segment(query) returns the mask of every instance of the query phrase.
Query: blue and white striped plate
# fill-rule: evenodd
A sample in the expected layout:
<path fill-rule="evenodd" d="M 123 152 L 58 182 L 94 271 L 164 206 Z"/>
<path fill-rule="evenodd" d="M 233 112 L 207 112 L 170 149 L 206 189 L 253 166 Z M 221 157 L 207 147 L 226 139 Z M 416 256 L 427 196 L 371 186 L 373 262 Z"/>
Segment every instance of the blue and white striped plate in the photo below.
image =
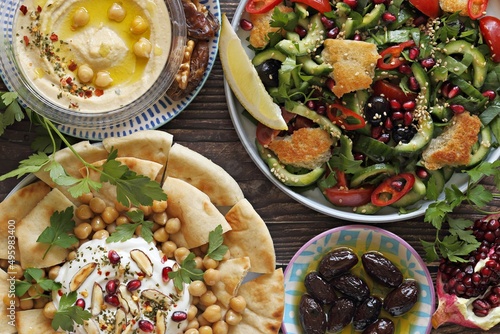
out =
<path fill-rule="evenodd" d="M 103 127 L 89 130 L 89 129 L 60 125 L 59 130 L 65 134 L 83 139 L 100 141 L 108 137 L 120 137 L 125 136 L 137 131 L 155 129 L 167 123 L 175 117 L 189 105 L 199 92 L 205 83 L 213 67 L 218 51 L 219 32 L 209 42 L 209 60 L 207 68 L 201 81 L 197 88 L 186 97 L 178 101 L 172 100 L 165 95 L 150 107 L 140 114 L 131 119 L 116 125 Z M 3 9 L 0 19 L 4 21 L 3 29 L 0 33 L 7 39 L 12 36 L 12 24 L 6 24 L 14 20 L 14 16 L 9 8 L 16 8 L 19 0 L 3 0 L 0 5 Z M 220 22 L 221 16 L 219 0 L 199 0 L 200 4 L 204 5 Z M 4 73 L 5 69 L 0 66 L 0 76 L 9 90 L 14 91 L 13 86 L 8 81 Z M 11 64 L 12 68 L 15 65 Z"/>

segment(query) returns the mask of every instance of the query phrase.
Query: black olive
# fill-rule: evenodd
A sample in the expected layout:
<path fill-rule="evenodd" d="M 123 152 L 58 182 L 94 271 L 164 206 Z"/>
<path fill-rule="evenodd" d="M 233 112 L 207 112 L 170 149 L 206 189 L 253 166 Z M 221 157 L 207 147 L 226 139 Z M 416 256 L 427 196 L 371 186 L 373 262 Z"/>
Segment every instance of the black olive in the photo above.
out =
<path fill-rule="evenodd" d="M 378 282 L 386 286 L 391 287 L 397 287 L 402 283 L 403 279 L 403 275 L 401 271 L 389 260 L 381 254 L 372 251 L 363 254 L 361 258 L 363 266 L 368 275 Z"/>
<path fill-rule="evenodd" d="M 349 272 L 348 272 L 332 280 L 331 284 L 338 290 L 345 295 L 360 303 L 368 297 L 370 293 L 370 289 L 366 283 L 363 279 Z"/>
<path fill-rule="evenodd" d="M 355 312 L 356 308 L 354 302 L 350 299 L 346 297 L 341 297 L 335 301 L 328 313 L 328 327 L 327 325 L 328 332 L 335 333 L 339 332 L 351 322 Z"/>
<path fill-rule="evenodd" d="M 355 330 L 360 331 L 364 330 L 366 328 L 371 324 L 376 321 L 379 315 L 382 308 L 382 300 L 378 297 L 374 296 L 370 296 L 364 300 L 357 308 L 353 318 L 353 325 Z"/>
<path fill-rule="evenodd" d="M 410 126 L 408 127 L 397 127 L 393 129 L 392 133 L 392 137 L 395 143 L 409 143 L 414 136 L 417 132 L 417 130 L 414 126 Z"/>
<path fill-rule="evenodd" d="M 359 259 L 355 253 L 349 249 L 345 248 L 340 248 L 332 251 L 324 256 L 321 260 L 318 266 L 318 270 L 320 275 L 324 278 L 329 281 L 333 279 L 334 277 L 342 274 L 347 272 L 358 263 Z"/>
<path fill-rule="evenodd" d="M 281 62 L 277 60 L 273 59 L 269 59 L 257 66 L 256 65 L 256 69 L 261 80 L 266 87 L 279 87 L 278 72 L 281 67 Z"/>
<path fill-rule="evenodd" d="M 335 291 L 331 285 L 322 277 L 318 273 L 313 271 L 308 274 L 304 280 L 304 284 L 308 293 L 318 301 L 324 304 L 331 304 L 337 297 Z"/>
<path fill-rule="evenodd" d="M 418 299 L 419 290 L 417 282 L 413 280 L 407 280 L 391 291 L 385 298 L 383 302 L 383 309 L 393 316 L 399 316 L 409 311 L 416 303 Z"/>
<path fill-rule="evenodd" d="M 389 102 L 385 97 L 376 95 L 372 95 L 368 100 L 366 104 L 364 112 L 365 116 L 367 122 L 373 125 L 382 125 L 386 119 L 389 115 L 390 110 L 390 106 Z"/>
<path fill-rule="evenodd" d="M 380 318 L 366 328 L 362 333 L 363 334 L 394 334 L 395 332 L 395 328 L 394 324 L 390 319 L 384 318 Z"/>
<path fill-rule="evenodd" d="M 312 297 L 305 293 L 301 298 L 299 309 L 299 316 L 301 325 L 304 330 L 305 334 L 324 334 L 326 330 L 327 326 L 326 314 L 323 310 L 322 305 L 318 302 Z"/>

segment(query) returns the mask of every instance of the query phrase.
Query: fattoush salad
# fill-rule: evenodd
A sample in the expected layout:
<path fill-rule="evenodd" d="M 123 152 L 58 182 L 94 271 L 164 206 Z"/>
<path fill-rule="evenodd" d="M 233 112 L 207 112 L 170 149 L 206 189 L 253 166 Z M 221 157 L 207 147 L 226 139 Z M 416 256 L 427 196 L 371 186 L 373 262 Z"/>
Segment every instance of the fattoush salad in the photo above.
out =
<path fill-rule="evenodd" d="M 250 0 L 246 3 L 246 13 L 239 23 L 241 29 L 249 32 L 248 47 L 255 52 L 252 61 L 267 92 L 280 107 L 287 130 L 273 129 L 257 121 L 256 146 L 261 157 L 280 181 L 298 190 L 318 187 L 324 195 L 335 207 L 352 207 L 356 213 L 374 214 L 386 206 L 404 213 L 415 209 L 421 200 L 437 200 L 449 179 L 456 173 L 478 165 L 496 148 L 500 134 L 500 99 L 497 94 L 500 84 L 500 19 L 486 15 L 487 1 L 415 0 L 352 0 L 334 1 L 322 0 L 266 1 Z"/>

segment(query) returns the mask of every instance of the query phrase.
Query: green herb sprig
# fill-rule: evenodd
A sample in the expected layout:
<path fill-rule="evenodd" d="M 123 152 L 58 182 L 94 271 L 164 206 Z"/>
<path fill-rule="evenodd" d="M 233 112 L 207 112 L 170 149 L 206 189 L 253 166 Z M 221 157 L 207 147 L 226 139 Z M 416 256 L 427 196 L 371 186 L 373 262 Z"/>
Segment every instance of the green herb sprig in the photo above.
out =
<path fill-rule="evenodd" d="M 0 110 L 4 110 L 0 115 L 0 136 L 4 134 L 6 128 L 11 125 L 24 119 L 25 115 L 21 107 L 17 101 L 18 94 L 14 92 L 0 92 L 1 97 L 0 102 Z"/>
<path fill-rule="evenodd" d="M 434 242 L 421 241 L 426 254 L 426 261 L 430 262 L 438 260 L 440 257 L 447 258 L 453 262 L 464 262 L 463 256 L 478 248 L 480 244 L 473 235 L 469 228 L 474 223 L 470 220 L 466 219 L 454 219 L 448 215 L 455 211 L 453 210 L 464 202 L 473 206 L 474 209 L 484 214 L 493 214 L 483 209 L 495 198 L 500 198 L 500 193 L 492 193 L 479 183 L 483 177 L 493 177 L 495 188 L 500 189 L 500 161 L 490 162 L 484 161 L 473 168 L 463 171 L 468 175 L 469 179 L 466 190 L 462 191 L 455 185 L 451 185 L 445 189 L 445 198 L 431 203 L 425 212 L 424 221 L 430 223 L 436 230 L 436 236 Z M 441 238 L 440 233 L 445 222 L 447 222 L 449 234 Z"/>
<path fill-rule="evenodd" d="M 74 291 L 68 294 L 63 294 L 59 302 L 59 307 L 51 323 L 52 328 L 57 331 L 61 329 L 68 332 L 73 332 L 74 328 L 74 323 L 81 325 L 83 325 L 84 321 L 90 319 L 91 313 L 87 310 L 85 310 L 80 307 L 75 305 L 77 298 L 77 293 L 78 292 Z"/>
<path fill-rule="evenodd" d="M 44 291 L 52 291 L 57 290 L 61 288 L 61 284 L 51 279 L 44 277 L 44 273 L 42 269 L 38 268 L 26 268 L 24 271 L 24 280 L 16 280 L 15 285 L 15 295 L 19 297 L 23 296 L 30 288 L 36 286 L 40 287 Z M 31 298 L 36 298 L 40 296 L 42 292 L 37 295 Z"/>
<path fill-rule="evenodd" d="M 143 211 L 139 210 L 132 210 L 125 213 L 133 223 L 124 224 L 117 226 L 115 231 L 105 240 L 108 242 L 122 242 L 130 239 L 133 237 L 136 230 L 141 225 L 141 235 L 144 240 L 148 242 L 153 242 L 153 234 L 152 230 L 154 223 L 150 221 L 145 221 Z"/>
<path fill-rule="evenodd" d="M 209 246 L 206 255 L 213 259 L 217 261 L 221 261 L 228 250 L 227 246 L 223 244 L 223 230 L 221 225 L 218 225 L 215 229 L 209 233 Z"/>
<path fill-rule="evenodd" d="M 74 210 L 72 206 L 70 206 L 63 211 L 56 211 L 50 218 L 50 226 L 46 227 L 45 229 L 36 240 L 37 242 L 44 243 L 49 245 L 42 257 L 43 259 L 54 245 L 64 248 L 68 248 L 79 241 L 72 233 L 75 226 L 75 223 L 73 219 Z"/>

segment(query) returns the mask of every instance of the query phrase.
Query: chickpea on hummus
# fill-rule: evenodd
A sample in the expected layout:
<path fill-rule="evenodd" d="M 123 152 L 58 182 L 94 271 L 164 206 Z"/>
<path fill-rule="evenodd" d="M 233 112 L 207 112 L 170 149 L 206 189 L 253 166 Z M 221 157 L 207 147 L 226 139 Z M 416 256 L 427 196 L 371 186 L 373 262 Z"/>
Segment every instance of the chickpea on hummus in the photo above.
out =
<path fill-rule="evenodd" d="M 163 0 L 99 0 L 51 0 L 45 1 L 27 0 L 22 2 L 15 25 L 15 30 L 18 42 L 14 45 L 17 61 L 25 76 L 39 93 L 58 106 L 84 112 L 102 112 L 109 111 L 130 103 L 142 95 L 153 85 L 165 66 L 169 55 L 171 40 L 171 28 L 169 12 Z"/>

